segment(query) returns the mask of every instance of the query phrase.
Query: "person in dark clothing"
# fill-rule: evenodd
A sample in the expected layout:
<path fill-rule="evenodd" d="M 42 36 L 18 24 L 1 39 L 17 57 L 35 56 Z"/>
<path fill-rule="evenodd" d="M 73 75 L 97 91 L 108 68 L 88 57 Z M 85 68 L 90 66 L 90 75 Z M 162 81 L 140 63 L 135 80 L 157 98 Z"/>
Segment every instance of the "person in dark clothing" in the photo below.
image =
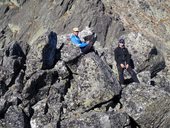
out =
<path fill-rule="evenodd" d="M 136 73 L 135 73 L 130 65 L 130 62 L 131 56 L 128 51 L 128 50 L 125 46 L 125 41 L 124 39 L 120 39 L 118 43 L 118 47 L 114 50 L 115 60 L 117 64 L 117 67 L 119 76 L 119 80 L 120 84 L 125 84 L 124 81 L 124 70 L 126 69 L 128 71 L 132 78 L 134 82 L 140 83 L 139 82 L 139 81 L 136 75 Z"/>

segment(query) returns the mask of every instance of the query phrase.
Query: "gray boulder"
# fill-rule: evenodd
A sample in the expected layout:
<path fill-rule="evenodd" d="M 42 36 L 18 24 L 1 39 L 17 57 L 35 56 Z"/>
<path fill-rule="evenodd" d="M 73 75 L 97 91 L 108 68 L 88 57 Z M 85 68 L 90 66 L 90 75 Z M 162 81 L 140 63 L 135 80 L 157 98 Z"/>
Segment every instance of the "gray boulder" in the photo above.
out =
<path fill-rule="evenodd" d="M 34 111 L 34 113 L 31 119 L 30 124 L 31 122 L 31 127 L 33 128 L 40 127 L 49 128 L 53 128 L 57 127 L 57 125 L 60 119 L 61 113 L 61 108 L 62 104 L 60 103 L 61 97 L 62 96 L 58 93 L 58 89 L 54 86 L 53 85 L 50 89 L 49 94 L 47 98 L 45 98 L 37 103 L 32 107 Z"/>
<path fill-rule="evenodd" d="M 71 80 L 71 84 L 67 94 L 66 94 L 64 98 L 67 106 L 66 111 L 76 111 L 79 113 L 93 109 L 97 106 L 101 106 L 112 100 L 113 98 L 114 97 L 120 94 L 121 88 L 118 82 L 113 75 L 111 69 L 100 59 L 98 55 L 95 55 L 95 53 L 90 53 L 86 55 L 79 59 L 76 71 L 73 76 L 74 80 Z M 105 110 L 106 108 L 105 107 L 101 109 Z"/>
<path fill-rule="evenodd" d="M 170 123 L 169 124 L 170 117 L 169 115 L 170 111 L 169 107 L 170 103 L 170 97 L 168 93 L 152 86 L 141 85 L 131 84 L 132 85 L 128 85 L 122 92 L 122 97 L 120 101 L 123 105 L 123 110 L 129 114 L 137 123 L 139 126 L 147 128 L 154 127 L 158 127 L 165 128 L 169 127 Z"/>
<path fill-rule="evenodd" d="M 82 115 L 74 115 L 76 116 L 69 119 L 62 120 L 60 126 L 62 128 L 71 128 L 69 127 L 76 128 L 124 128 L 131 128 L 130 120 L 129 116 L 125 113 L 105 112 L 107 113 L 95 112 L 89 112 L 91 113 L 86 113 Z"/>
<path fill-rule="evenodd" d="M 6 127 L 11 128 L 21 128 L 25 127 L 25 125 L 24 114 L 21 109 L 16 106 L 13 106 L 9 107 L 5 115 L 5 121 Z"/>
<path fill-rule="evenodd" d="M 53 78 L 56 78 L 57 80 L 57 72 L 55 71 L 47 71 L 41 70 L 37 72 L 30 77 L 26 82 L 24 87 L 22 91 L 22 95 L 24 99 L 28 99 L 32 98 L 36 96 L 37 100 L 41 100 L 47 96 L 48 95 L 48 91 L 50 87 L 50 86 L 53 82 Z"/>

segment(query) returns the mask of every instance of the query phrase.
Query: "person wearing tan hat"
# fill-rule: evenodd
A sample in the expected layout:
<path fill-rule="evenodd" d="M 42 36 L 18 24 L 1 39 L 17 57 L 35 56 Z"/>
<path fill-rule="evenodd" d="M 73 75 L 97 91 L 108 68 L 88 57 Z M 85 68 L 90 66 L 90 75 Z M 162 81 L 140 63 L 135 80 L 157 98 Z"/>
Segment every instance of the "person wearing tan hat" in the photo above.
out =
<path fill-rule="evenodd" d="M 73 32 L 79 32 L 79 28 L 75 27 L 74 29 L 73 27 Z"/>
<path fill-rule="evenodd" d="M 71 42 L 75 45 L 80 47 L 80 48 L 83 53 L 87 53 L 91 51 L 91 50 L 95 50 L 93 48 L 93 45 L 95 41 L 91 39 L 91 40 L 85 42 L 81 41 L 78 35 L 79 33 L 79 28 L 75 27 L 74 29 L 73 27 L 73 33 L 70 38 Z"/>

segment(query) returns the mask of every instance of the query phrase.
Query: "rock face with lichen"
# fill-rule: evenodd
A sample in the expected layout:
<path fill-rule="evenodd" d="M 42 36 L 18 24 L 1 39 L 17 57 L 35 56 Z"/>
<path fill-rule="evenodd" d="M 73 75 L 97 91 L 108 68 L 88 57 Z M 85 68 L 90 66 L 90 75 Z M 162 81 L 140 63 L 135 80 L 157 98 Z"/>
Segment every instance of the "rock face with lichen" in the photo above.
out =
<path fill-rule="evenodd" d="M 132 0 L 119 1 L 119 0 L 54 0 L 45 1 L 19 0 L 1 0 L 0 3 L 0 128 L 68 128 L 72 127 L 77 128 L 87 128 L 91 127 L 98 128 L 149 128 L 151 127 L 164 128 L 170 127 L 170 51 L 170 42 L 169 7 L 170 3 L 168 0 L 160 1 L 156 1 L 152 0 L 148 1 Z M 114 58 L 114 50 L 117 46 L 117 43 L 120 38 L 124 38 L 126 47 L 128 48 L 134 63 L 134 68 L 141 83 L 134 83 L 130 82 L 126 85 L 120 85 L 118 81 L 118 75 Z M 79 27 L 80 31 L 79 35 L 82 41 L 86 35 L 97 34 L 97 40 L 94 45 L 95 51 L 86 54 L 82 54 L 80 49 L 71 43 L 68 37 L 71 35 L 73 27 Z M 125 70 L 125 78 L 130 79 L 129 75 Z"/>

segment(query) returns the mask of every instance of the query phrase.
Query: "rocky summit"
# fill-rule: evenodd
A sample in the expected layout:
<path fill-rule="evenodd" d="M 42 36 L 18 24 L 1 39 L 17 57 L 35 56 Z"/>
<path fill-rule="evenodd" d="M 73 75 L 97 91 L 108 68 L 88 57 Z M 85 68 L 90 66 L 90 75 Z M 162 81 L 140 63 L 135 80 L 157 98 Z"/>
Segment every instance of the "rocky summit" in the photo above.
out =
<path fill-rule="evenodd" d="M 0 128 L 170 128 L 170 0 L 0 0 Z M 119 85 L 118 73 L 114 56 L 114 50 L 118 45 L 118 40 L 121 38 L 125 39 L 125 44 L 131 55 L 134 68 L 140 83 L 135 83 L 131 81 L 129 73 L 125 70 L 126 85 Z M 78 27 L 80 30 L 79 36 L 82 41 L 85 36 L 93 34 L 97 35 L 97 39 L 94 45 L 95 50 L 86 54 L 82 54 L 79 47 L 75 46 L 68 38 L 72 32 L 72 27 Z"/>

